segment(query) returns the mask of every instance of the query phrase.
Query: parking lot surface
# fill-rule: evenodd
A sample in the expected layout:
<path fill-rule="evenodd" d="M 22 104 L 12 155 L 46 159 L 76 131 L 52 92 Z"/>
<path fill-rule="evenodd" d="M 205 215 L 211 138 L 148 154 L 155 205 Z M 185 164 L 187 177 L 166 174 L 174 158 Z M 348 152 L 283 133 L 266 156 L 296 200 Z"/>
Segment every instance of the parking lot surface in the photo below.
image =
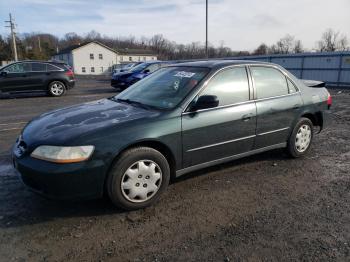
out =
<path fill-rule="evenodd" d="M 333 97 L 333 124 L 326 130 L 315 136 L 310 153 L 305 158 L 291 159 L 281 150 L 277 150 L 191 173 L 173 182 L 157 204 L 144 210 L 125 212 L 115 208 L 106 199 L 80 202 L 59 202 L 47 200 L 27 190 L 22 184 L 11 166 L 10 149 L 21 129 L 32 118 L 49 110 L 111 96 L 117 92 L 105 80 L 79 79 L 76 87 L 61 98 L 41 96 L 22 96 L 0 99 L 0 261 L 247 261 L 271 260 L 276 261 L 298 260 L 311 261 L 350 261 L 350 90 L 331 90 Z"/>

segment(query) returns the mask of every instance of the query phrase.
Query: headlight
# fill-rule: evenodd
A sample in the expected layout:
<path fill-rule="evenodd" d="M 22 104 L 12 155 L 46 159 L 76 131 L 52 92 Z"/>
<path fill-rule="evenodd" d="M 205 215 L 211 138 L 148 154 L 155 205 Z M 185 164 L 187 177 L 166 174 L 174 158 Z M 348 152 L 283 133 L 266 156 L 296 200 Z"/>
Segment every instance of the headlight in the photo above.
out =
<path fill-rule="evenodd" d="M 52 146 L 44 145 L 38 147 L 32 152 L 31 157 L 52 162 L 59 163 L 72 163 L 84 161 L 90 157 L 94 150 L 94 146 L 91 145 L 87 146 L 62 147 L 58 146 Z"/>

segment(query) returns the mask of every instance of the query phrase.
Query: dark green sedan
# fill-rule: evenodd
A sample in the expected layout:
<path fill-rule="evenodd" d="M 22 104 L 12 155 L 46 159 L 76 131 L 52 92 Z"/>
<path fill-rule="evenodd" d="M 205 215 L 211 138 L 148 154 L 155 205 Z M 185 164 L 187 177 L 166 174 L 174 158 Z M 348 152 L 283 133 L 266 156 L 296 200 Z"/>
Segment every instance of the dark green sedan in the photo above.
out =
<path fill-rule="evenodd" d="M 331 105 L 331 98 L 327 90 L 319 83 L 308 86 L 278 65 L 249 61 L 213 60 L 178 64 L 161 69 L 114 97 L 69 107 L 46 113 L 34 119 L 26 125 L 13 148 L 13 161 L 25 184 L 35 191 L 52 198 L 62 199 L 102 197 L 106 193 L 115 205 L 128 210 L 143 208 L 155 202 L 168 185 L 171 178 L 196 170 L 276 148 L 285 148 L 292 157 L 301 157 L 309 151 L 316 125 L 320 131 L 326 125 L 328 109 Z"/>

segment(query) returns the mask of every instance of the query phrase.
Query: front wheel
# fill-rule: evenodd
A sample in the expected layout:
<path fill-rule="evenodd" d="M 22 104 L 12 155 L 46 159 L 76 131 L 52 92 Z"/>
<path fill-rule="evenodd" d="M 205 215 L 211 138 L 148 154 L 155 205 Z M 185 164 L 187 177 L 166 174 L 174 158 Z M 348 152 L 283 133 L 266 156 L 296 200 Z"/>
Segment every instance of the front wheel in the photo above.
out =
<path fill-rule="evenodd" d="M 309 151 L 313 137 L 313 124 L 310 119 L 306 118 L 301 118 L 296 125 L 289 139 L 287 148 L 288 152 L 292 157 L 296 158 L 304 155 Z"/>
<path fill-rule="evenodd" d="M 66 88 L 64 83 L 60 81 L 54 81 L 50 83 L 48 89 L 50 95 L 56 97 L 62 96 L 66 91 Z"/>
<path fill-rule="evenodd" d="M 165 157 L 158 151 L 154 149 L 146 147 L 137 147 L 124 152 L 112 167 L 108 176 L 107 185 L 108 194 L 112 202 L 119 207 L 126 210 L 134 210 L 147 207 L 154 203 L 159 197 L 161 193 L 165 190 L 169 183 L 170 177 L 170 170 L 169 165 Z"/>

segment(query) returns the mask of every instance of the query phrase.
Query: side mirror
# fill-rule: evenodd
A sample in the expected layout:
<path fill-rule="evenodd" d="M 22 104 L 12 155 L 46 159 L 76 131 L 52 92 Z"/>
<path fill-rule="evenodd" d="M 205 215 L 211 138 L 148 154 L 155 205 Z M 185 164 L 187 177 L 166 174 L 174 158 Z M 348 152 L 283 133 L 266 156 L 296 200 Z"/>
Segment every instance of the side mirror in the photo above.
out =
<path fill-rule="evenodd" d="M 204 96 L 200 96 L 193 106 L 192 105 L 191 111 L 195 111 L 203 109 L 214 108 L 218 106 L 219 105 L 219 101 L 217 97 L 218 96 L 210 95 L 202 95 Z"/>
<path fill-rule="evenodd" d="M 7 76 L 7 72 L 5 71 L 1 71 L 0 74 L 0 76 L 5 77 Z"/>

